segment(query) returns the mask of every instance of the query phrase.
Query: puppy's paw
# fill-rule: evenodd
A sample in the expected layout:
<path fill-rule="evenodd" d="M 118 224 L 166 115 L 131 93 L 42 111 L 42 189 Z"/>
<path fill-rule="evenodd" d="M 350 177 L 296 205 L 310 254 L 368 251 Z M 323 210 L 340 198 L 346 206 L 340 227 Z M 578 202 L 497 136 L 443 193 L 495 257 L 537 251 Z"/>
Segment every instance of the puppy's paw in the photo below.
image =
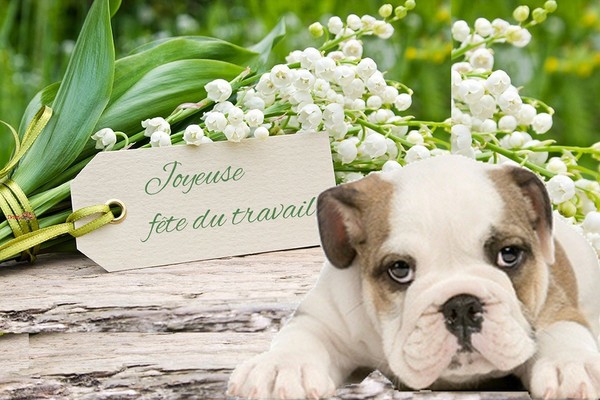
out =
<path fill-rule="evenodd" d="M 311 357 L 302 354 L 271 352 L 265 352 L 239 365 L 231 375 L 228 386 L 227 395 L 251 399 L 319 399 L 333 396 L 336 388 L 327 368 L 311 359 Z"/>
<path fill-rule="evenodd" d="M 558 352 L 551 356 L 542 357 L 535 361 L 531 372 L 530 391 L 533 399 L 600 399 L 600 353 L 582 351 L 575 353 Z"/>

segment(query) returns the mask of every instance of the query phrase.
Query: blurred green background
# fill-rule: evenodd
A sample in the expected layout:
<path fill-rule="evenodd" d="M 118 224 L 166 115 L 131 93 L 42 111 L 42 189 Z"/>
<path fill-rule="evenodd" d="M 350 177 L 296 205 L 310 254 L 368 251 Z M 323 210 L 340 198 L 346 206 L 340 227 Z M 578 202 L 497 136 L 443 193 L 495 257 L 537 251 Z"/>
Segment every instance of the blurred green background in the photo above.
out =
<path fill-rule="evenodd" d="M 556 139 L 562 144 L 587 145 L 600 141 L 600 0 L 558 0 L 558 10 L 543 23 L 530 29 L 533 37 L 531 42 L 526 48 L 520 49 L 507 45 L 495 45 L 495 68 L 503 69 L 508 72 L 516 86 L 524 86 L 522 94 L 540 99 L 555 108 L 554 126 L 546 137 Z M 519 5 L 528 5 L 531 10 L 544 4 L 544 0 L 452 0 L 452 20 L 464 19 L 472 26 L 477 17 L 484 17 L 489 19 L 502 18 L 514 24 L 511 13 Z"/>
<path fill-rule="evenodd" d="M 156 39 L 179 35 L 199 35 L 212 36 L 247 47 L 261 40 L 283 17 L 287 26 L 287 35 L 276 47 L 271 58 L 271 64 L 284 62 L 285 56 L 293 50 L 320 45 L 324 39 L 314 39 L 309 35 L 307 27 L 316 20 L 325 24 L 330 16 L 337 15 L 344 19 L 349 13 L 377 15 L 377 11 L 384 1 L 370 0 L 330 0 L 308 1 L 252 0 L 125 0 L 112 20 L 117 58 L 122 57 L 138 46 Z M 0 0 L 0 118 L 16 127 L 28 102 L 38 90 L 53 82 L 60 80 L 65 69 L 77 35 L 92 1 L 88 0 Z M 418 0 L 416 8 L 403 20 L 394 24 L 396 31 L 392 38 L 386 41 L 375 38 L 365 38 L 365 55 L 372 57 L 393 78 L 399 80 L 415 90 L 411 112 L 423 120 L 442 120 L 449 117 L 450 9 L 448 0 Z M 2 145 L 2 139 L 7 140 L 5 130 L 0 130 L 0 152 L 8 147 Z"/>

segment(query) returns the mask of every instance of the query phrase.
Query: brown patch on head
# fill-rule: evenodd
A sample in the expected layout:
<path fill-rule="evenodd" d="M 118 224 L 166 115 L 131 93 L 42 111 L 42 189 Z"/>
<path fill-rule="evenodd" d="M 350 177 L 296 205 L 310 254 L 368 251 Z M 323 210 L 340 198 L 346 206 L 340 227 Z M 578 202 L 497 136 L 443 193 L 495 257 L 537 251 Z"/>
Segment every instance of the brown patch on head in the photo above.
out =
<path fill-rule="evenodd" d="M 488 172 L 490 177 L 494 183 L 505 204 L 502 216 L 502 223 L 495 227 L 490 242 L 497 244 L 491 246 L 487 256 L 492 258 L 501 247 L 512 245 L 519 245 L 527 249 L 526 261 L 513 273 L 508 272 L 518 297 L 523 305 L 528 318 L 538 327 L 559 320 L 570 320 L 585 323 L 585 319 L 577 307 L 577 285 L 573 270 L 563 250 L 552 238 L 552 209 L 545 187 L 536 175 L 526 169 L 517 167 L 505 167 Z"/>
<path fill-rule="evenodd" d="M 370 281 L 372 271 L 382 258 L 381 247 L 389 235 L 390 229 L 389 223 L 390 205 L 393 196 L 394 188 L 393 184 L 382 179 L 377 174 L 372 174 L 358 181 L 341 185 L 327 190 L 319 196 L 317 204 L 317 212 L 319 231 L 323 249 L 329 261 L 337 268 L 347 268 L 357 258 L 365 278 Z M 372 293 L 375 306 L 379 309 L 386 307 L 387 302 L 382 291 L 377 290 Z"/>

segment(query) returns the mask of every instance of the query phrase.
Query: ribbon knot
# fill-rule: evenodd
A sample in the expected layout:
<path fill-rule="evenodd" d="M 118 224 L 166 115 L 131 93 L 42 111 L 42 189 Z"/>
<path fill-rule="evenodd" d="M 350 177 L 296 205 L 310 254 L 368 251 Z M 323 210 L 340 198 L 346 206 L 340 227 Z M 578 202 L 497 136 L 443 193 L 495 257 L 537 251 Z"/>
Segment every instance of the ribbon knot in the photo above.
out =
<path fill-rule="evenodd" d="M 22 190 L 17 183 L 9 179 L 10 174 L 21 159 L 33 144 L 52 116 L 52 109 L 44 105 L 35 115 L 24 133 L 21 141 L 17 132 L 10 124 L 0 120 L 1 123 L 8 127 L 13 136 L 15 143 L 15 149 L 8 162 L 0 171 L 0 209 L 3 213 L 12 231 L 15 238 L 39 229 L 39 224 L 34 211 L 30 204 L 26 195 Z M 29 249 L 25 249 L 22 254 L 23 258 L 33 262 L 35 255 L 39 249 L 38 245 Z"/>

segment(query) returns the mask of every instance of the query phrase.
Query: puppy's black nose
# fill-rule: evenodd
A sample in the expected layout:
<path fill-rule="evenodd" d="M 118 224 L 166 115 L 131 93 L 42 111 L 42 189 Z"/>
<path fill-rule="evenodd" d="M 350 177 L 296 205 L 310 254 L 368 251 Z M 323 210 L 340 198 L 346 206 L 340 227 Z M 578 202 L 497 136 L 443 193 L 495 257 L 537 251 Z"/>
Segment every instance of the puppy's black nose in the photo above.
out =
<path fill-rule="evenodd" d="M 453 297 L 446 301 L 441 307 L 441 311 L 444 316 L 447 329 L 458 338 L 459 343 L 464 350 L 472 350 L 471 341 L 471 333 L 480 332 L 483 319 L 483 307 L 480 300 L 474 296 L 465 294 L 461 294 Z"/>

